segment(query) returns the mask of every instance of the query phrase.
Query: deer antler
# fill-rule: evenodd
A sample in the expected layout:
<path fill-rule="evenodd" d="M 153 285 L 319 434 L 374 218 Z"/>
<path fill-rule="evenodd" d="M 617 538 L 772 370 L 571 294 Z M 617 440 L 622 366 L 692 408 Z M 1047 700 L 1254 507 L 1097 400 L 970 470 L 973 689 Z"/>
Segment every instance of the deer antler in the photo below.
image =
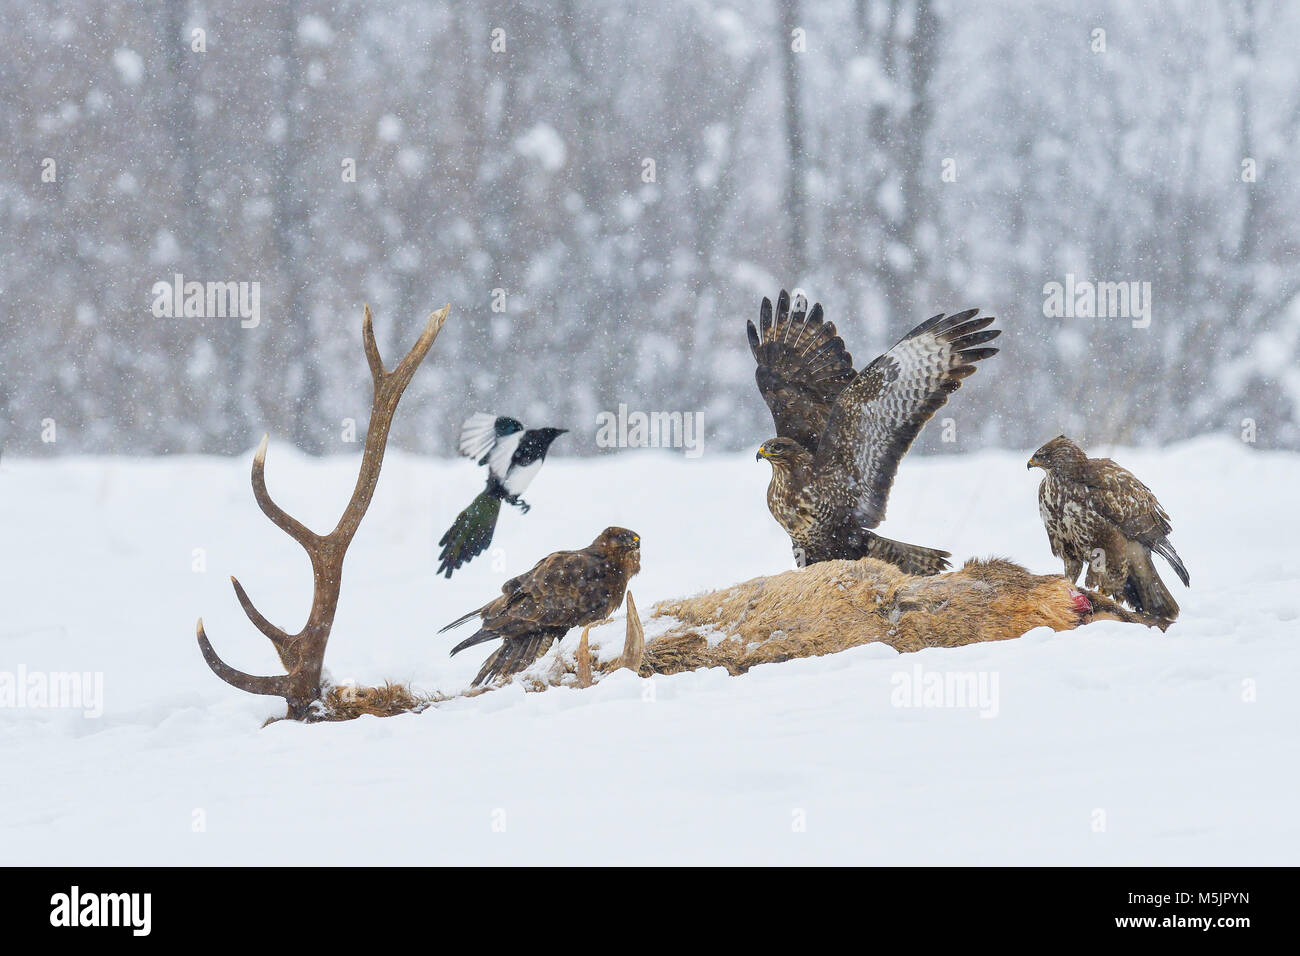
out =
<path fill-rule="evenodd" d="M 449 305 L 431 314 L 417 342 L 392 371 L 386 371 L 376 346 L 370 309 L 364 307 L 363 344 L 373 383 L 372 407 L 358 478 L 349 502 L 334 529 L 326 536 L 315 533 L 272 501 L 265 484 L 265 457 L 270 436 L 264 436 L 254 457 L 252 468 L 253 495 L 264 514 L 304 548 L 312 564 L 314 582 L 313 601 L 306 625 L 294 636 L 271 624 L 254 606 L 242 585 L 231 577 L 238 601 L 255 627 L 273 643 L 287 674 L 274 676 L 253 676 L 229 666 L 217 654 L 205 632 L 201 617 L 197 625 L 197 640 L 206 663 L 221 680 L 248 693 L 285 697 L 289 718 L 307 718 L 312 704 L 320 698 L 324 654 L 338 602 L 344 557 L 374 494 L 395 409 L 413 374 L 427 354 L 448 316 Z"/>

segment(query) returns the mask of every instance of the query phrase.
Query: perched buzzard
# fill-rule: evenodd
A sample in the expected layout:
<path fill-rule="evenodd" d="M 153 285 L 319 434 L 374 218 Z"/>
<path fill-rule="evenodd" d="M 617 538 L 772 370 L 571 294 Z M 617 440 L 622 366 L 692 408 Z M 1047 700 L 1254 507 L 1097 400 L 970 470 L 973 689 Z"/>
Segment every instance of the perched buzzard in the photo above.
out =
<path fill-rule="evenodd" d="M 820 303 L 807 312 L 807 301 L 800 295 L 793 305 L 783 289 L 774 314 L 770 300 L 762 301 L 759 328 L 748 322 L 749 344 L 757 362 L 756 381 L 771 411 L 779 437 L 764 442 L 755 457 L 769 460 L 773 469 L 768 491 L 769 510 L 790 536 L 800 564 L 868 556 L 886 561 L 911 574 L 933 574 L 948 568 L 947 552 L 894 541 L 871 532 L 884 520 L 887 498 L 900 460 L 926 422 L 979 363 L 999 350 L 983 346 L 1001 333 L 988 327 L 995 319 L 972 309 L 951 316 L 937 315 L 918 326 L 858 374 L 832 322 L 824 321 Z"/>
<path fill-rule="evenodd" d="M 640 570 L 640 537 L 633 532 L 619 527 L 608 527 L 584 550 L 556 552 L 542 559 L 531 570 L 507 581 L 502 588 L 502 596 L 467 614 L 441 629 L 441 634 L 478 616 L 483 619 L 479 631 L 453 648 L 452 655 L 473 645 L 504 637 L 504 644 L 488 659 L 472 683 L 475 687 L 498 676 L 508 677 L 525 669 L 570 629 L 603 620 L 621 605 L 629 579 Z"/>
<path fill-rule="evenodd" d="M 1168 561 L 1185 586 L 1189 584 L 1189 575 L 1169 540 L 1171 520 L 1152 492 L 1130 472 L 1108 458 L 1091 459 L 1069 438 L 1060 435 L 1039 448 L 1028 461 L 1027 468 L 1040 467 L 1046 474 L 1039 488 L 1039 507 L 1053 554 L 1063 559 L 1065 576 L 1074 584 L 1085 562 L 1089 567 L 1085 585 L 1127 603 L 1137 611 L 1172 621 L 1179 613 L 1178 605 L 1156 572 L 1150 553 L 1157 552 Z"/>

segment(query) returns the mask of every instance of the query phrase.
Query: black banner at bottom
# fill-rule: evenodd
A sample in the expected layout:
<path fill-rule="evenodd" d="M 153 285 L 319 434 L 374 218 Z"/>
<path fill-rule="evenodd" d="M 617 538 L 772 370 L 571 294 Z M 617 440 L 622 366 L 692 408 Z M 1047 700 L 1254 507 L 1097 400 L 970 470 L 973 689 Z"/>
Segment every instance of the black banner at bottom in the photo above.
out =
<path fill-rule="evenodd" d="M 488 929 L 494 935 L 516 928 L 543 934 L 547 925 L 560 935 L 635 926 L 659 936 L 714 922 L 725 933 L 768 932 L 774 924 L 822 930 L 841 922 L 858 934 L 874 925 L 922 929 L 926 944 L 984 939 L 1031 941 L 1049 937 L 1186 941 L 1195 937 L 1230 945 L 1261 929 L 1270 937 L 1285 926 L 1279 906 L 1296 877 L 1294 870 L 1233 868 L 839 869 L 724 874 L 707 869 L 541 872 L 340 867 L 336 868 L 9 868 L 9 891 L 0 896 L 0 919 L 10 943 L 34 937 L 116 938 L 123 941 L 201 939 L 206 943 L 321 939 L 365 943 L 357 934 Z"/>

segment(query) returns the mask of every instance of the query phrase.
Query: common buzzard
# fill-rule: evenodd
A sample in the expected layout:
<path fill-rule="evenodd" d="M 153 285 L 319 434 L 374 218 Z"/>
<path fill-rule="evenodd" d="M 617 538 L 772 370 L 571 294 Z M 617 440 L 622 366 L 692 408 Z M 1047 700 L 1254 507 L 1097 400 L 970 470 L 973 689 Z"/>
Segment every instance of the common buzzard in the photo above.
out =
<path fill-rule="evenodd" d="M 929 318 L 858 373 L 832 322 L 824 321 L 820 303 L 808 311 L 806 299 L 798 295 L 792 310 L 790 296 L 782 289 L 774 315 L 770 300 L 763 298 L 758 328 L 748 322 L 749 344 L 757 362 L 756 383 L 772 413 L 778 436 L 763 443 L 755 457 L 768 460 L 773 468 L 767 496 L 770 511 L 790 536 L 801 565 L 836 559 L 878 558 L 913 574 L 934 574 L 948 567 L 949 552 L 894 541 L 872 532 L 884 520 L 888 495 L 900 460 L 923 426 L 981 361 L 999 350 L 984 345 L 1000 335 L 992 316 L 977 317 L 978 309 Z"/>
<path fill-rule="evenodd" d="M 525 669 L 570 629 L 604 620 L 621 605 L 629 579 L 640 571 L 640 537 L 625 528 L 608 527 L 586 549 L 556 552 L 542 559 L 529 571 L 511 579 L 502 586 L 502 596 L 450 623 L 439 632 L 446 632 L 477 616 L 482 618 L 479 631 L 453 648 L 452 655 L 471 646 L 504 637 L 503 644 L 486 662 L 472 683 L 475 687 L 498 676 L 509 677 Z"/>
<path fill-rule="evenodd" d="M 1168 538 L 1172 528 L 1169 517 L 1152 492 L 1129 471 L 1107 458 L 1088 458 L 1076 444 L 1062 434 L 1040 447 L 1027 462 L 1027 468 L 1040 467 L 1046 474 L 1039 487 L 1039 507 L 1053 554 L 1063 559 L 1065 575 L 1073 585 L 1086 562 L 1089 566 L 1085 585 L 1127 603 L 1137 611 L 1173 621 L 1180 609 L 1157 573 L 1150 555 L 1153 551 L 1165 557 L 1185 586 L 1189 584 L 1189 574 Z"/>

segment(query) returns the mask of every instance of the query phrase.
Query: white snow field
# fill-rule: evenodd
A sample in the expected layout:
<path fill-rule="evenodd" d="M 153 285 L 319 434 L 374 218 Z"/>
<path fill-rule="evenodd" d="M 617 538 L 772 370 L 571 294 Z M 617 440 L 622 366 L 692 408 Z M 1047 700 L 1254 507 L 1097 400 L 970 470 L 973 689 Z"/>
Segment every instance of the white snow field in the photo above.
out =
<path fill-rule="evenodd" d="M 1184 613 L 1169 633 L 1107 622 L 1060 634 L 1041 629 L 1015 641 L 901 655 L 882 645 L 758 668 L 736 679 L 716 670 L 643 681 L 625 670 L 588 689 L 525 694 L 518 686 L 397 718 L 260 726 L 282 703 L 236 692 L 207 671 L 193 637 L 199 615 L 224 659 L 252 673 L 279 673 L 271 647 L 244 617 L 226 578 L 236 574 L 269 619 L 295 632 L 307 615 L 311 577 L 304 554 L 257 511 L 248 482 L 251 453 L 234 458 L 6 460 L 0 470 L 1 674 L 103 673 L 102 716 L 17 699 L 0 713 L 0 862 L 15 864 L 675 863 L 1060 864 L 1300 864 L 1300 693 L 1299 455 L 1255 451 L 1228 439 L 1204 439 L 1160 451 L 1105 449 L 1152 487 L 1175 519 L 1174 542 L 1193 576 L 1189 591 L 1159 564 Z M 645 617 L 654 602 L 789 568 L 788 543 L 764 507 L 769 468 L 746 453 L 698 458 L 647 449 L 596 460 L 552 459 L 527 494 L 532 513 L 503 512 L 497 547 L 448 581 L 434 576 L 435 539 L 483 484 L 473 465 L 389 452 L 375 501 L 350 552 L 327 667 L 334 678 L 374 684 L 389 678 L 451 693 L 465 686 L 493 644 L 446 656 L 465 630 L 437 637 L 436 628 L 493 596 L 502 581 L 552 550 L 582 546 L 609 523 L 642 533 L 644 570 L 631 586 Z M 1006 555 L 1040 572 L 1058 571 L 1039 521 L 1027 450 L 904 460 L 883 532 L 968 556 Z M 356 458 L 309 461 L 273 438 L 266 468 L 271 494 L 292 513 L 322 531 L 332 526 L 355 481 Z M 980 706 L 898 706 L 901 682 L 921 674 L 976 674 L 994 694 Z"/>

